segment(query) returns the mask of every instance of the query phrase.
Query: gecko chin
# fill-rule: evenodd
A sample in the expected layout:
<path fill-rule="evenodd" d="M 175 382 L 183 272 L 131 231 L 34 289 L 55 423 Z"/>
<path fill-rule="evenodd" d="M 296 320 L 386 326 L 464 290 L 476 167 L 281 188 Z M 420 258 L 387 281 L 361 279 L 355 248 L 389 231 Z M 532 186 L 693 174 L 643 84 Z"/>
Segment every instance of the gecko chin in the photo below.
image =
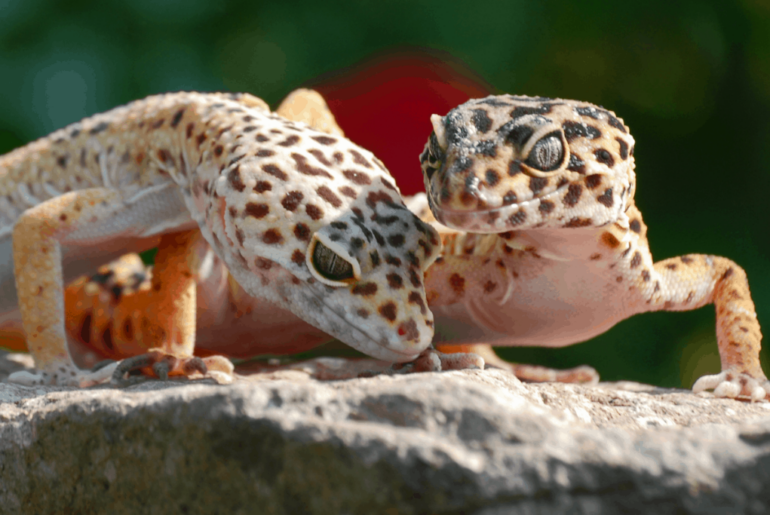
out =
<path fill-rule="evenodd" d="M 431 343 L 433 335 L 432 315 L 427 309 L 424 318 L 417 317 L 408 303 L 391 296 L 392 314 L 386 310 L 380 313 L 370 312 L 373 302 L 351 295 L 349 287 L 332 287 L 309 277 L 302 279 L 276 263 L 257 274 L 233 262 L 229 270 L 246 292 L 255 297 L 264 299 L 291 311 L 303 320 L 348 345 L 374 358 L 392 362 L 407 362 L 415 359 Z M 264 288 L 269 284 L 272 288 Z"/>

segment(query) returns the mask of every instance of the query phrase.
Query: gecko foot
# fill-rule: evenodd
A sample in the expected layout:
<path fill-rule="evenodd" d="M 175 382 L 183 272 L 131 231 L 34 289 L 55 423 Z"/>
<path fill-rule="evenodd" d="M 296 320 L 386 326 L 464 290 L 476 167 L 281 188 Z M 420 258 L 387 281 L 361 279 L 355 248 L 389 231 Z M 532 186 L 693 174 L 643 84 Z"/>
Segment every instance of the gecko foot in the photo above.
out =
<path fill-rule="evenodd" d="M 511 363 L 499 357 L 492 346 L 488 344 L 467 344 L 465 345 L 441 345 L 440 349 L 460 355 L 470 355 L 482 358 L 488 368 L 497 368 L 511 372 L 519 379 L 526 382 L 557 382 L 564 383 L 597 384 L 600 377 L 597 371 L 589 366 L 581 366 L 564 370 L 560 370 L 534 365 Z"/>
<path fill-rule="evenodd" d="M 581 366 L 570 369 L 560 370 L 534 365 L 507 363 L 502 368 L 510 371 L 519 379 L 526 382 L 553 382 L 566 383 L 589 384 L 597 384 L 599 381 L 599 374 L 595 369 L 589 366 Z"/>
<path fill-rule="evenodd" d="M 485 360 L 480 356 L 473 353 L 446 353 L 430 348 L 424 350 L 413 362 L 395 364 L 391 367 L 392 373 L 402 374 L 420 372 L 435 372 L 444 370 L 485 369 Z"/>
<path fill-rule="evenodd" d="M 192 356 L 179 357 L 159 351 L 151 351 L 144 354 L 127 358 L 117 364 L 112 375 L 112 383 L 124 384 L 127 375 L 138 372 L 145 376 L 158 378 L 165 381 L 171 376 L 182 376 L 189 377 L 197 374 L 214 377 L 218 382 L 221 375 L 232 377 L 234 367 L 231 362 L 222 356 L 211 356 L 204 358 Z"/>
<path fill-rule="evenodd" d="M 720 397 L 734 398 L 739 396 L 744 397 L 749 397 L 752 401 L 756 401 L 764 399 L 770 394 L 770 381 L 763 377 L 758 379 L 745 372 L 739 372 L 732 370 L 728 370 L 714 375 L 707 375 L 700 378 L 695 382 L 692 388 L 694 393 L 698 393 L 712 388 L 715 396 Z"/>
<path fill-rule="evenodd" d="M 21 371 L 15 372 L 8 377 L 8 382 L 28 386 L 46 385 L 69 386 L 87 387 L 106 382 L 111 378 L 118 364 L 112 363 L 103 366 L 97 370 L 87 371 L 83 371 L 72 365 L 61 365 L 57 367 L 55 371 Z"/>

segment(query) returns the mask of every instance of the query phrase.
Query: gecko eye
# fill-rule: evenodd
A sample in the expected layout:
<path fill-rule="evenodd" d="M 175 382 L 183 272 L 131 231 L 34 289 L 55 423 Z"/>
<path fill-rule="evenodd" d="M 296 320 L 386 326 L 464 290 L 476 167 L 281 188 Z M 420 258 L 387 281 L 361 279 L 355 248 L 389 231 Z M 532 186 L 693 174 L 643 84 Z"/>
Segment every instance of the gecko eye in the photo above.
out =
<path fill-rule="evenodd" d="M 313 252 L 312 260 L 312 264 L 316 272 L 325 278 L 334 281 L 346 282 L 344 281 L 354 278 L 354 273 L 353 266 L 349 262 L 342 258 L 321 242 L 316 242 Z"/>
<path fill-rule="evenodd" d="M 532 148 L 525 162 L 531 167 L 537 170 L 544 171 L 552 171 L 558 168 L 564 162 L 564 147 L 562 139 L 559 132 L 555 131 L 541 138 Z"/>

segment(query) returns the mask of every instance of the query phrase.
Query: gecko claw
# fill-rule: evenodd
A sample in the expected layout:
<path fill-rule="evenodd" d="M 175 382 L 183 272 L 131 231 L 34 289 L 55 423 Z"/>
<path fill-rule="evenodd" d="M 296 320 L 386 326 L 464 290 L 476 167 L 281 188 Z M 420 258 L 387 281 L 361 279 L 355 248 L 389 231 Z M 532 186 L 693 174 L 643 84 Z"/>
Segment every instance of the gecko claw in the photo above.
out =
<path fill-rule="evenodd" d="M 698 379 L 694 384 L 692 388 L 694 393 L 698 393 L 708 390 L 713 390 L 713 394 L 717 397 L 726 398 L 747 397 L 754 401 L 759 401 L 765 399 L 770 393 L 770 381 L 764 378 L 760 379 L 755 378 L 744 372 L 736 372 L 728 370 L 717 374 L 704 376 Z"/>

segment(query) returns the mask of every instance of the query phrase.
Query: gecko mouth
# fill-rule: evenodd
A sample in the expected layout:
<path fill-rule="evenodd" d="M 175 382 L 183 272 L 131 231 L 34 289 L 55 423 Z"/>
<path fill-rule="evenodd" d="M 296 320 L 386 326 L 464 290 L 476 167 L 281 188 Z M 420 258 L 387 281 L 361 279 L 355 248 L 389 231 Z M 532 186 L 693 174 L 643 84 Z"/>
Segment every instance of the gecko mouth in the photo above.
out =
<path fill-rule="evenodd" d="M 492 233 L 497 233 L 527 228 L 531 228 L 544 220 L 543 211 L 539 209 L 542 202 L 551 200 L 559 196 L 566 191 L 570 184 L 569 182 L 548 193 L 517 202 L 481 210 L 457 210 L 443 207 L 440 202 L 431 194 L 429 198 L 432 210 L 437 220 L 443 224 L 455 229 L 477 232 Z M 433 192 L 441 189 L 431 188 Z"/>

